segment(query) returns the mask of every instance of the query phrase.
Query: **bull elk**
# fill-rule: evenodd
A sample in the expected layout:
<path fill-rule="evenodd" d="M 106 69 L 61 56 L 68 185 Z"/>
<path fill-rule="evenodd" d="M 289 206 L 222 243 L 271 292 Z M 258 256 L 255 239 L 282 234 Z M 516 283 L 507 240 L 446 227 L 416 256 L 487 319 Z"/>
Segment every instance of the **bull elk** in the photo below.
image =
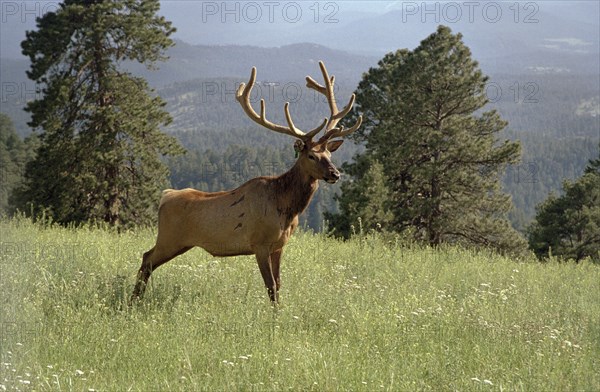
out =
<path fill-rule="evenodd" d="M 325 96 L 331 113 L 321 124 L 308 132 L 304 132 L 295 126 L 289 111 L 289 103 L 285 103 L 284 110 L 288 126 L 276 124 L 266 119 L 264 98 L 260 102 L 260 114 L 253 109 L 250 102 L 250 94 L 256 79 L 256 67 L 252 68 L 248 84 L 241 83 L 235 96 L 245 112 L 253 121 L 270 130 L 297 138 L 294 147 L 299 156 L 290 171 L 278 176 L 262 176 L 250 180 L 234 190 L 208 193 L 192 189 L 175 190 L 169 189 L 164 191 L 159 205 L 158 232 L 155 246 L 144 254 L 132 297 L 132 301 L 142 296 L 152 272 L 161 265 L 197 246 L 218 257 L 242 255 L 255 255 L 271 302 L 277 302 L 280 285 L 280 265 L 283 249 L 298 224 L 298 216 L 305 210 L 318 187 L 318 179 L 334 184 L 340 177 L 340 173 L 331 161 L 331 153 L 339 148 L 343 140 L 331 140 L 346 136 L 357 130 L 362 123 L 361 116 L 351 128 L 337 127 L 338 122 L 351 111 L 355 98 L 352 94 L 349 103 L 339 111 L 334 96 L 334 76 L 329 77 L 323 62 L 318 62 L 325 82 L 323 86 L 310 77 L 306 77 L 307 87 Z M 326 132 L 316 142 L 312 139 L 324 128 Z"/>

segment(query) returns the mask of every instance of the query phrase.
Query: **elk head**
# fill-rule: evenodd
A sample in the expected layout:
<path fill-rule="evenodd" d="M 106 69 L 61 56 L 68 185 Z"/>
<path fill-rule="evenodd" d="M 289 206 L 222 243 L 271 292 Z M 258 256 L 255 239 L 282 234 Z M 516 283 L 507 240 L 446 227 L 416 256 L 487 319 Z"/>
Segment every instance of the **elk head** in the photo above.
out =
<path fill-rule="evenodd" d="M 324 119 L 322 123 L 312 130 L 305 132 L 296 127 L 289 111 L 289 102 L 285 102 L 284 109 L 287 126 L 276 124 L 266 119 L 266 110 L 264 98 L 260 102 L 261 107 L 259 115 L 252 107 L 250 101 L 250 95 L 256 79 L 256 67 L 252 68 L 251 74 L 248 84 L 241 83 L 236 94 L 237 99 L 248 116 L 259 125 L 276 132 L 289 135 L 298 139 L 294 145 L 294 149 L 298 155 L 297 165 L 309 176 L 317 180 L 324 180 L 329 183 L 335 183 L 340 177 L 340 173 L 331 161 L 331 153 L 337 150 L 344 140 L 331 140 L 346 136 L 357 130 L 362 122 L 362 116 L 359 116 L 356 122 L 351 128 L 336 127 L 340 120 L 350 112 L 356 97 L 353 93 L 349 102 L 342 110 L 338 109 L 334 94 L 334 76 L 329 76 L 324 64 L 321 60 L 319 64 L 324 80 L 324 85 L 318 84 L 311 76 L 306 77 L 307 87 L 316 91 L 326 97 L 330 110 L 330 117 Z M 326 132 L 316 141 L 312 139 L 324 128 Z"/>

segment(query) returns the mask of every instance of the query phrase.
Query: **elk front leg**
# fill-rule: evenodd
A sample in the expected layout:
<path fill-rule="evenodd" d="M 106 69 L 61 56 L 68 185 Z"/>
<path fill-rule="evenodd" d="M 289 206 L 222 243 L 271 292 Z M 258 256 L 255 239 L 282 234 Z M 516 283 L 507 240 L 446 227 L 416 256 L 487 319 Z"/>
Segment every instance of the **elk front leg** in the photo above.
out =
<path fill-rule="evenodd" d="M 280 274 L 280 263 L 283 249 L 279 249 L 274 252 L 270 255 L 273 275 L 275 281 L 276 291 L 278 293 L 280 289 L 281 285 Z"/>
<path fill-rule="evenodd" d="M 264 250 L 258 251 L 256 253 L 256 257 L 261 274 L 268 292 L 269 297 L 272 303 L 277 303 L 277 291 L 273 271 L 271 257 L 268 248 Z"/>

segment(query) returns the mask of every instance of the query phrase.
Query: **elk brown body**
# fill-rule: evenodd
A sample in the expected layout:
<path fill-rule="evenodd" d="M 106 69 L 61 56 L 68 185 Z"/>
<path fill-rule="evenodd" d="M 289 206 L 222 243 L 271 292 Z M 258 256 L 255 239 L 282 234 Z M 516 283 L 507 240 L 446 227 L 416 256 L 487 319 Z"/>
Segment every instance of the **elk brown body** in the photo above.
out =
<path fill-rule="evenodd" d="M 169 189 L 164 191 L 159 205 L 158 232 L 155 246 L 144 254 L 137 281 L 132 296 L 132 301 L 142 296 L 152 271 L 173 258 L 197 246 L 218 257 L 242 255 L 255 255 L 270 299 L 274 302 L 278 301 L 278 292 L 281 286 L 280 265 L 283 249 L 298 224 L 298 216 L 306 209 L 318 187 L 319 179 L 334 184 L 341 176 L 331 161 L 331 153 L 338 149 L 343 141 L 330 139 L 345 136 L 355 131 L 361 124 L 361 116 L 351 129 L 336 128 L 337 123 L 350 111 L 354 102 L 354 94 L 343 111 L 338 110 L 333 93 L 334 78 L 328 76 L 324 64 L 319 62 L 325 82 L 324 87 L 307 76 L 307 86 L 326 95 L 332 115 L 314 129 L 306 133 L 295 127 L 289 112 L 289 105 L 285 103 L 285 111 L 288 127 L 276 124 L 266 120 L 264 100 L 261 100 L 261 114 L 256 113 L 250 103 L 249 97 L 256 78 L 256 68 L 252 69 L 250 80 L 247 85 L 242 82 L 236 96 L 243 109 L 252 120 L 268 129 L 296 137 L 295 150 L 300 154 L 293 167 L 282 175 L 270 177 L 265 176 L 252 179 L 234 190 L 219 192 L 204 192 L 192 189 L 175 190 Z M 326 133 L 317 141 L 311 139 L 324 128 Z"/>

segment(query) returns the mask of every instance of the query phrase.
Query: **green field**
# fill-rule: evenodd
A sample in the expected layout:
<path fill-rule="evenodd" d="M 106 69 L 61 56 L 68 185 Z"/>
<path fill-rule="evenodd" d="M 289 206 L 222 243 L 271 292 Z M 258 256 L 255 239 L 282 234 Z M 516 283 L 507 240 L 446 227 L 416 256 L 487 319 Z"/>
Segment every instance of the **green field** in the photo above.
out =
<path fill-rule="evenodd" d="M 110 230 L 88 229 L 43 228 L 24 220 L 0 221 L 0 297 L 2 309 L 0 351 L 0 390 L 150 391 L 187 390 L 365 390 L 599 391 L 600 387 L 600 271 L 599 265 L 509 260 L 496 255 L 452 248 L 436 250 L 392 244 L 374 235 L 343 242 L 308 233 L 298 233 L 286 247 L 282 267 L 282 303 L 276 310 L 270 305 L 253 256 L 217 259 L 196 248 L 157 270 L 142 303 L 129 309 L 126 305 L 143 252 L 153 246 L 154 234 L 151 230 L 118 234 Z"/>

